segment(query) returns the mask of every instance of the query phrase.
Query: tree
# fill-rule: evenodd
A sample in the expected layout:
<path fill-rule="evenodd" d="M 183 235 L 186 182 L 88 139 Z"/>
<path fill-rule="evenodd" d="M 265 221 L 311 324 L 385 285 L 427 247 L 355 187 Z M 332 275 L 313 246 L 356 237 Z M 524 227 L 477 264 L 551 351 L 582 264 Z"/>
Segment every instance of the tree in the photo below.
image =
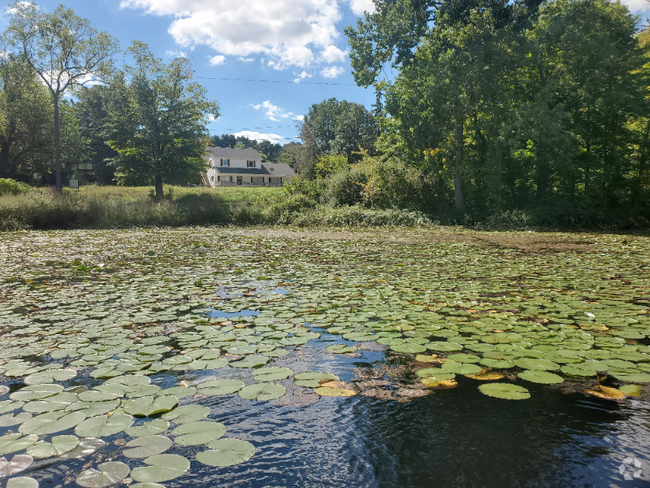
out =
<path fill-rule="evenodd" d="M 51 14 L 44 13 L 36 4 L 23 1 L 17 1 L 9 7 L 9 26 L 4 35 L 4 39 L 9 47 L 15 49 L 40 77 L 50 91 L 53 105 L 55 173 L 57 191 L 62 192 L 60 105 L 61 98 L 66 92 L 95 78 L 104 76 L 112 70 L 112 56 L 118 51 L 118 43 L 112 36 L 103 32 L 99 33 L 91 27 L 89 21 L 76 16 L 72 10 L 60 6 Z"/>
<path fill-rule="evenodd" d="M 126 52 L 133 56 L 135 63 L 133 67 L 126 66 L 126 72 L 118 74 L 111 82 L 112 95 L 109 110 L 111 117 L 108 143 L 117 153 L 116 162 L 116 175 L 122 183 L 149 181 L 154 180 L 157 199 L 163 199 L 163 183 L 173 181 L 190 181 L 196 179 L 205 168 L 205 150 L 208 143 L 207 125 L 209 116 L 219 117 L 218 103 L 206 100 L 206 91 L 201 85 L 192 82 L 193 72 L 190 61 L 184 58 L 176 58 L 167 65 L 150 53 L 146 44 L 135 42 Z"/>
<path fill-rule="evenodd" d="M 345 156 L 352 165 L 360 160 L 359 148 L 373 152 L 378 132 L 373 114 L 362 105 L 352 102 L 342 101 L 332 98 L 311 106 L 300 127 L 300 136 L 304 144 L 303 155 L 311 167 L 315 165 L 318 158 L 327 154 Z"/>
<path fill-rule="evenodd" d="M 27 178 L 38 169 L 35 161 L 51 158 L 52 126 L 52 115 L 49 109 L 50 99 L 49 94 L 29 65 L 18 56 L 8 55 L 0 61 L 0 91 L 3 103 L 1 109 L 3 123 L 0 132 L 0 178 Z"/>
<path fill-rule="evenodd" d="M 232 134 L 224 134 L 220 136 L 211 136 L 211 145 L 218 147 L 227 147 L 234 148 L 240 145 L 240 147 L 253 149 L 259 152 L 263 157 L 265 161 L 271 161 L 278 162 L 283 146 L 277 143 L 273 143 L 267 140 L 259 141 L 243 136 L 236 136 Z"/>

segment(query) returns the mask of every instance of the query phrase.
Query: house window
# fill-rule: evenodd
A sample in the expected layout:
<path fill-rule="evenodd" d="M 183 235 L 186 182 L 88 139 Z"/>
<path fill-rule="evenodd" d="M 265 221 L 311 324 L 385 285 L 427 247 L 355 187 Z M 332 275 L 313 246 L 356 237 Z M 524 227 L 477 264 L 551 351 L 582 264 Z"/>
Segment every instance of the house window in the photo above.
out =
<path fill-rule="evenodd" d="M 222 158 L 220 160 L 220 166 L 230 166 L 230 159 L 226 159 Z"/>
<path fill-rule="evenodd" d="M 218 182 L 221 181 L 221 177 L 219 176 L 217 176 L 217 180 Z"/>
<path fill-rule="evenodd" d="M 253 160 L 247 160 L 247 168 L 252 168 L 256 167 L 255 161 Z"/>
<path fill-rule="evenodd" d="M 254 184 L 260 184 L 264 183 L 264 177 L 261 177 L 251 176 L 251 183 Z"/>

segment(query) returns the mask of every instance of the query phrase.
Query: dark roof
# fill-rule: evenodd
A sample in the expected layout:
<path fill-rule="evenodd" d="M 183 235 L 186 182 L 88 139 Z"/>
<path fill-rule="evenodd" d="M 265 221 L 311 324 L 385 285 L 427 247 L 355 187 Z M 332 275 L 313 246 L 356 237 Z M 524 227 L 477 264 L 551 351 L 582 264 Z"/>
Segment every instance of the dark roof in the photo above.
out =
<path fill-rule="evenodd" d="M 241 149 L 222 147 L 208 147 L 207 150 L 216 158 L 238 159 L 245 160 L 261 160 L 262 156 L 256 151 L 252 149 Z"/>
<path fill-rule="evenodd" d="M 291 177 L 295 176 L 295 172 L 289 165 L 281 163 L 263 162 L 262 167 L 267 171 L 270 176 L 282 176 Z"/>
<path fill-rule="evenodd" d="M 295 176 L 295 173 L 291 167 L 286 164 L 278 163 L 262 163 L 262 168 L 244 168 L 219 166 L 215 167 L 216 171 L 221 174 L 227 174 L 231 175 L 235 174 L 264 176 L 283 177 L 291 177 Z"/>

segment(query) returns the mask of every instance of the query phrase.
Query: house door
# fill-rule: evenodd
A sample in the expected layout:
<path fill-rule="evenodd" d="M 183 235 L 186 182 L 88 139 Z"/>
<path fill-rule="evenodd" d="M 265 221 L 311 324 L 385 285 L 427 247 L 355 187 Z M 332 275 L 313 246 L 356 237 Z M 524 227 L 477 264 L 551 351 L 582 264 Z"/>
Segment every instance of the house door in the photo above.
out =
<path fill-rule="evenodd" d="M 242 185 L 242 180 L 243 182 L 242 176 L 237 176 L 237 185 Z"/>

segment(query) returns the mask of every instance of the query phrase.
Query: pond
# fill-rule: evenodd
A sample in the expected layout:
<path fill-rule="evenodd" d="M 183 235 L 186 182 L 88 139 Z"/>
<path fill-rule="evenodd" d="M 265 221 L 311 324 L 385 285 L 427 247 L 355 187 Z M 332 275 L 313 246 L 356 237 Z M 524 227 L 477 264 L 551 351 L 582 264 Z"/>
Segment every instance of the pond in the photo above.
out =
<path fill-rule="evenodd" d="M 597 234 L 480 233 L 460 230 L 343 232 L 318 233 L 244 229 L 204 229 L 4 233 L 0 238 L 0 374 L 0 485 L 9 488 L 69 486 L 146 488 L 200 486 L 259 487 L 302 486 L 316 487 L 649 486 L 650 478 L 650 240 L 646 237 Z"/>

